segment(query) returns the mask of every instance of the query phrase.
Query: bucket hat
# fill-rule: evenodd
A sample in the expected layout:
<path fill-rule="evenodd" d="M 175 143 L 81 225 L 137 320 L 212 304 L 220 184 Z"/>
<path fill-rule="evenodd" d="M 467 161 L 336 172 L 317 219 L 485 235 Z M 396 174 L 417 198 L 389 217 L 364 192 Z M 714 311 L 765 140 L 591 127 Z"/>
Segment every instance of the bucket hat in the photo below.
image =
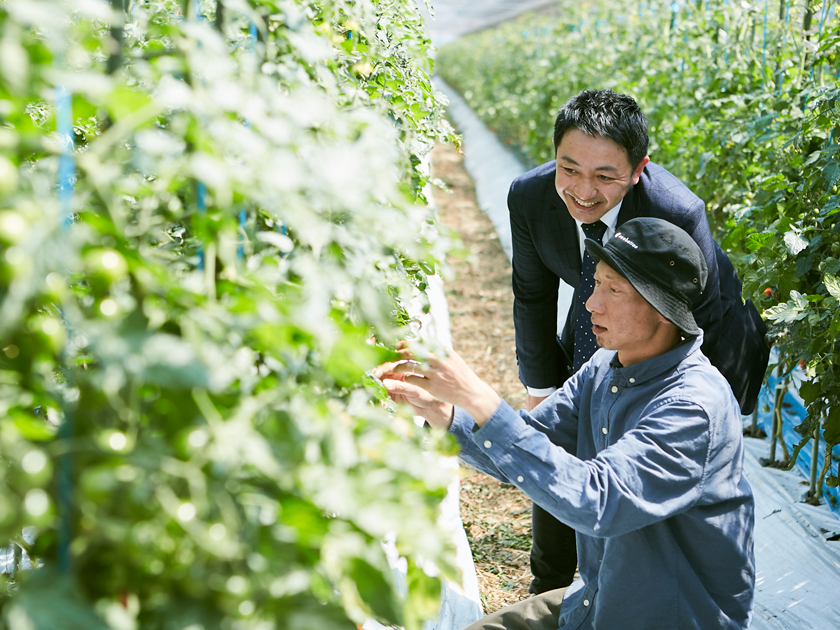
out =
<path fill-rule="evenodd" d="M 692 306 L 705 287 L 707 276 L 706 262 L 698 245 L 684 230 L 665 220 L 649 217 L 642 217 L 628 221 L 617 228 L 614 236 L 602 246 L 594 240 L 586 239 L 585 248 L 596 262 L 602 261 L 626 278 L 637 291 L 663 316 L 689 336 L 701 333 L 692 313 Z"/>

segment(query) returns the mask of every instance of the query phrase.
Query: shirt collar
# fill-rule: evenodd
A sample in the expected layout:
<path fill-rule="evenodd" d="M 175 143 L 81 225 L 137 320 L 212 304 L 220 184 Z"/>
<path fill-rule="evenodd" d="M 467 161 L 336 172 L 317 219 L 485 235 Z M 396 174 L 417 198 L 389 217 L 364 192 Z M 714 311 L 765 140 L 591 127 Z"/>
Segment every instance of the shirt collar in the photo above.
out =
<path fill-rule="evenodd" d="M 600 220 L 603 223 L 607 226 L 607 233 L 613 233 L 615 230 L 619 212 L 623 203 L 623 198 L 617 205 L 603 215 Z M 579 234 L 582 234 L 582 220 L 574 219 L 578 228 Z"/>
<path fill-rule="evenodd" d="M 693 337 L 689 336 L 672 348 L 664 353 L 626 367 L 619 363 L 616 351 L 610 362 L 613 372 L 612 379 L 614 383 L 617 379 L 622 384 L 632 386 L 639 385 L 659 377 L 663 374 L 671 371 L 690 355 L 700 351 L 703 341 L 703 335 L 702 330 L 699 335 Z"/>
<path fill-rule="evenodd" d="M 606 225 L 606 230 L 603 239 L 603 243 L 606 243 L 614 234 L 616 228 L 617 218 L 623 202 L 623 198 L 617 205 L 602 216 L 600 221 Z M 580 253 L 582 259 L 585 249 L 584 242 L 586 237 L 581 226 L 582 222 L 577 219 L 574 219 L 577 229 L 579 239 Z"/>

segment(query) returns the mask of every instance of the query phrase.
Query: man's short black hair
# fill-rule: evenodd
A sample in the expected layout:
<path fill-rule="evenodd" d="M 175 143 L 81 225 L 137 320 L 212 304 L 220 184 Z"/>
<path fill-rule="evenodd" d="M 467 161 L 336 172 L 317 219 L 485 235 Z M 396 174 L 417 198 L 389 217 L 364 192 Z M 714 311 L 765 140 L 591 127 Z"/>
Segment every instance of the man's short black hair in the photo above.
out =
<path fill-rule="evenodd" d="M 649 139 L 646 117 L 632 97 L 609 90 L 585 90 L 571 98 L 560 110 L 555 122 L 554 139 L 555 151 L 568 129 L 575 128 L 591 136 L 602 136 L 612 140 L 626 150 L 631 168 L 635 169 L 647 155 Z"/>

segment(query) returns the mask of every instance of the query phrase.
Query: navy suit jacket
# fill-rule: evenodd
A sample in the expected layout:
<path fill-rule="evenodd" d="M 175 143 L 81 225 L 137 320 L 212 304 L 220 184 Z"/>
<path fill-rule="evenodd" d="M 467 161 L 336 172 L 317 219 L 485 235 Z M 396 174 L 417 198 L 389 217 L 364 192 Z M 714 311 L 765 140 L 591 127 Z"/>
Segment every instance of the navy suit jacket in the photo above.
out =
<path fill-rule="evenodd" d="M 573 348 L 572 326 L 575 320 L 574 299 L 558 346 L 556 333 L 559 278 L 577 290 L 580 284 L 581 258 L 577 226 L 555 188 L 555 161 L 550 161 L 522 175 L 511 184 L 508 197 L 513 251 L 512 260 L 516 346 L 520 378 L 525 385 L 536 388 L 559 386 L 569 375 L 569 357 Z M 741 295 L 742 285 L 730 261 L 712 237 L 705 212 L 705 204 L 678 179 L 660 166 L 649 162 L 643 170 L 638 183 L 631 187 L 624 199 L 617 220 L 617 227 L 635 217 L 654 217 L 666 220 L 684 229 L 699 245 L 706 260 L 708 277 L 705 289 L 693 307 L 695 319 L 704 332 L 703 352 L 729 381 L 745 415 L 754 408 L 769 358 L 769 349 L 765 341 L 766 327 L 751 302 L 743 302 Z"/>

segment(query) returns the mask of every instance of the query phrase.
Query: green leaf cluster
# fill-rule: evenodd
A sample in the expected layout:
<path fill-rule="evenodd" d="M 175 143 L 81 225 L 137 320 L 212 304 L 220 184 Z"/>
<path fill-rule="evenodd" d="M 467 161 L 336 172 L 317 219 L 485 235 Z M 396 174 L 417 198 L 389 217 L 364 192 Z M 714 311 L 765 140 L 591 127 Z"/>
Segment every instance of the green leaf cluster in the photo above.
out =
<path fill-rule="evenodd" d="M 726 0 L 675 3 L 659 1 L 623 6 L 604 0 L 580 4 L 562 0 L 554 12 L 533 15 L 445 44 L 438 56 L 438 72 L 457 89 L 485 122 L 531 166 L 552 159 L 553 121 L 560 106 L 580 90 L 608 88 L 634 96 L 648 117 L 651 140 L 650 158 L 676 174 L 705 201 L 712 230 L 735 263 L 744 282 L 744 295 L 758 304 L 770 326 L 770 339 L 780 351 L 780 368 L 785 374 L 801 362 L 811 386 L 805 390 L 808 416 L 798 430 L 807 437 L 821 427 L 830 454 L 840 432 L 840 359 L 837 278 L 840 273 L 840 205 L 838 156 L 840 27 L 829 3 L 784 0 L 779 3 L 730 2 Z"/>
<path fill-rule="evenodd" d="M 429 175 L 423 159 L 435 140 L 454 138 L 430 85 L 429 41 L 414 2 L 407 0 L 112 1 L 8 0 L 0 5 L 0 394 L 0 537 L 24 548 L 42 568 L 15 574 L 0 598 L 0 625 L 12 628 L 215 629 L 278 628 L 304 630 L 354 627 L 369 617 L 415 629 L 436 612 L 441 577 L 455 575 L 454 550 L 436 520 L 450 477 L 433 463 L 452 448 L 445 436 L 420 431 L 406 414 L 381 407 L 381 392 L 365 373 L 395 355 L 389 348 L 410 322 L 404 307 L 449 248 L 422 196 Z M 390 540 L 407 567 L 407 591 L 389 566 L 382 540 Z M 60 89 L 72 95 L 72 134 L 61 133 Z M 59 181 L 68 157 L 74 165 L 73 182 Z M 25 526 L 38 529 L 34 544 L 20 537 Z"/>

